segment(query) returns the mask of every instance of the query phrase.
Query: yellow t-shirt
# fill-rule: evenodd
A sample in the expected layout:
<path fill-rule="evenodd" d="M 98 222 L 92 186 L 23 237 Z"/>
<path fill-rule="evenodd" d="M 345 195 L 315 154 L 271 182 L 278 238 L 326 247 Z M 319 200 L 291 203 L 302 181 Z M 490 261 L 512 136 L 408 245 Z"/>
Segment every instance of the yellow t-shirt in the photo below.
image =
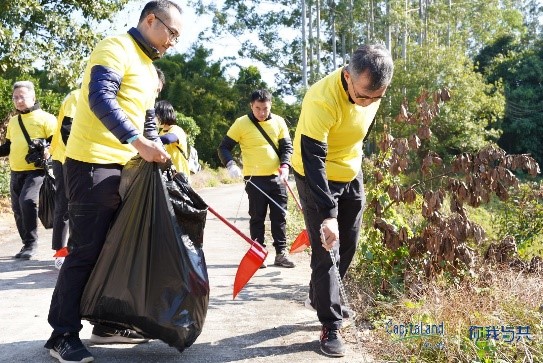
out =
<path fill-rule="evenodd" d="M 70 117 L 73 119 L 76 110 L 77 100 L 81 91 L 78 89 L 69 93 L 64 100 L 59 110 L 57 121 L 57 129 L 53 137 L 51 144 L 50 151 L 53 159 L 64 163 L 65 159 L 65 152 L 66 146 L 63 141 L 62 137 L 61 132 L 62 123 L 65 117 Z"/>
<path fill-rule="evenodd" d="M 322 79 L 310 87 L 303 100 L 300 116 L 295 133 L 292 165 L 295 171 L 301 175 L 305 175 L 301 153 L 301 134 L 326 144 L 328 148 L 325 162 L 327 179 L 332 181 L 343 182 L 348 182 L 353 180 L 361 169 L 363 153 L 363 140 L 371 124 L 380 105 L 380 101 L 375 102 L 366 107 L 361 107 L 350 102 L 349 97 L 341 82 L 341 75 L 342 69 L 340 68 Z"/>
<path fill-rule="evenodd" d="M 17 114 L 9 120 L 7 127 L 6 139 L 9 139 L 11 143 L 10 148 L 9 161 L 10 167 L 12 171 L 29 171 L 39 169 L 33 165 L 26 162 L 25 157 L 28 153 L 28 143 L 19 124 Z M 44 139 L 51 137 L 55 131 L 57 126 L 57 120 L 55 116 L 41 109 L 38 109 L 26 114 L 21 114 L 22 121 L 31 139 L 43 138 Z"/>
<path fill-rule="evenodd" d="M 239 144 L 242 154 L 243 172 L 244 176 L 257 176 L 278 175 L 278 170 L 280 162 L 279 157 L 272 147 L 253 123 L 247 114 L 235 120 L 226 135 Z M 278 149 L 280 139 L 291 139 L 284 119 L 277 115 L 271 113 L 271 118 L 265 121 L 259 123 Z"/>
<path fill-rule="evenodd" d="M 166 150 L 171 157 L 172 162 L 177 171 L 185 174 L 189 179 L 190 175 L 188 161 L 182 154 L 178 148 L 180 148 L 187 157 L 189 157 L 188 150 L 187 141 L 187 137 L 185 131 L 180 127 L 176 125 L 172 125 L 167 131 L 161 130 L 160 135 L 171 133 L 175 134 L 178 138 L 178 142 L 170 144 L 164 145 Z"/>
<path fill-rule="evenodd" d="M 66 150 L 66 156 L 73 159 L 89 163 L 106 164 L 114 163 L 123 165 L 137 153 L 136 149 L 131 145 L 121 143 L 104 125 L 91 110 L 89 104 L 89 89 L 90 73 L 93 66 L 100 65 L 114 70 L 123 79 L 116 97 L 121 108 L 136 128 L 142 132 L 145 119 L 145 110 L 153 108 L 158 84 L 158 77 L 152 61 L 140 48 L 129 34 L 125 34 L 117 36 L 109 37 L 99 42 L 91 55 L 84 74 L 81 91 Z"/>

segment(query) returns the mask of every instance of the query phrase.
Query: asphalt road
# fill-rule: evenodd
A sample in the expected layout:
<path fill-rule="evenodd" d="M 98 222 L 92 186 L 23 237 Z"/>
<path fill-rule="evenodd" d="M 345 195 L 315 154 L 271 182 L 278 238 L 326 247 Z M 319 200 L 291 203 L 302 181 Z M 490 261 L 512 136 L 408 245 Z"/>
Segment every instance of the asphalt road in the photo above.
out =
<path fill-rule="evenodd" d="M 368 362 L 373 361 L 364 353 L 363 346 L 356 344 L 352 328 L 345 332 L 348 343 L 348 352 L 344 358 L 328 358 L 320 352 L 318 339 L 321 327 L 314 312 L 304 308 L 303 303 L 307 295 L 310 272 L 308 255 L 304 253 L 292 256 L 298 266 L 290 270 L 273 266 L 274 250 L 269 247 L 268 268 L 258 270 L 236 299 L 232 300 L 232 288 L 238 264 L 250 245 L 209 212 L 205 230 L 204 249 L 210 281 L 210 303 L 203 331 L 194 344 L 182 353 L 157 340 L 141 345 L 93 345 L 88 342 L 92 326 L 84 320 L 80 336 L 98 362 L 182 362 L 186 363 L 251 362 L 290 363 L 297 362 Z M 2 214 L 0 218 L 0 362 L 56 362 L 42 345 L 52 332 L 47 322 L 48 309 L 57 274 L 50 249 L 51 230 L 39 229 L 39 252 L 35 259 L 27 261 L 16 260 L 11 257 L 20 250 L 21 244 L 12 215 Z M 236 184 L 197 191 L 205 201 L 248 235 L 247 197 L 242 197 L 243 184 Z"/>

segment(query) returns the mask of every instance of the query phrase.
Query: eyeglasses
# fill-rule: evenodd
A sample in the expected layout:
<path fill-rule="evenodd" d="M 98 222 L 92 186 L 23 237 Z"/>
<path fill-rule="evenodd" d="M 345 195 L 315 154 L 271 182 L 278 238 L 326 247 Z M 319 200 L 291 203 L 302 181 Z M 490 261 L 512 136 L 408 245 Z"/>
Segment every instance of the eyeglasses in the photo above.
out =
<path fill-rule="evenodd" d="M 167 25 L 155 14 L 155 18 L 158 20 L 165 26 L 169 33 L 169 39 L 172 44 L 176 44 L 178 41 L 179 35 L 175 32 Z"/>
<path fill-rule="evenodd" d="M 382 99 L 383 97 L 384 99 L 384 95 L 375 97 L 363 96 L 360 95 L 356 90 L 352 81 L 352 77 L 349 77 L 350 82 L 356 99 L 360 101 L 369 101 L 374 102 Z"/>
<path fill-rule="evenodd" d="M 21 100 L 31 99 L 33 97 L 29 96 L 14 96 L 13 95 L 12 100 L 16 102 L 16 101 Z"/>

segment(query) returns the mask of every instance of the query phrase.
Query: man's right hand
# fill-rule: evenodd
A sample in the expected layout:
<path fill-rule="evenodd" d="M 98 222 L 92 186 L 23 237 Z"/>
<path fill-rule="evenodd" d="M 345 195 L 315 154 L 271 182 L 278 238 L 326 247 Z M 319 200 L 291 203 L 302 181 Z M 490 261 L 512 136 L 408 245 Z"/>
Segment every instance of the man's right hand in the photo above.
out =
<path fill-rule="evenodd" d="M 228 162 L 226 166 L 230 177 L 234 179 L 238 179 L 243 177 L 242 173 L 240 169 L 235 162 L 235 161 L 232 160 Z"/>
<path fill-rule="evenodd" d="M 163 163 L 170 159 L 170 155 L 166 152 L 162 144 L 158 143 L 148 140 L 142 136 L 140 136 L 131 144 L 135 147 L 138 152 L 143 159 L 149 162 L 154 162 Z"/>

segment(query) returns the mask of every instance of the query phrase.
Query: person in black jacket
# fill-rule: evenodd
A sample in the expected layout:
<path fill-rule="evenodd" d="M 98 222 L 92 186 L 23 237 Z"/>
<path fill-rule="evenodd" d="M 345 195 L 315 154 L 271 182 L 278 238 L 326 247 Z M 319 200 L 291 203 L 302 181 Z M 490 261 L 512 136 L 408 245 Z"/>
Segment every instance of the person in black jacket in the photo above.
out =
<path fill-rule="evenodd" d="M 276 252 L 274 265 L 289 268 L 295 267 L 294 263 L 288 256 L 286 238 L 286 223 L 287 193 L 285 184 L 288 178 L 292 151 L 292 144 L 288 129 L 283 118 L 271 113 L 272 97 L 268 90 L 258 90 L 252 93 L 250 103 L 251 110 L 248 114 L 236 119 L 223 139 L 218 149 L 218 155 L 222 162 L 226 166 L 231 177 L 236 178 L 242 178 L 242 172 L 233 159 L 231 151 L 238 142 L 241 148 L 243 164 L 243 174 L 246 184 L 246 190 L 249 201 L 250 229 L 251 238 L 265 246 L 264 236 L 265 232 L 264 224 L 268 208 L 270 212 L 271 231 Z M 261 267 L 266 267 L 265 261 Z M 268 141 L 264 135 L 269 136 Z M 257 125 L 261 127 L 260 131 Z"/>

